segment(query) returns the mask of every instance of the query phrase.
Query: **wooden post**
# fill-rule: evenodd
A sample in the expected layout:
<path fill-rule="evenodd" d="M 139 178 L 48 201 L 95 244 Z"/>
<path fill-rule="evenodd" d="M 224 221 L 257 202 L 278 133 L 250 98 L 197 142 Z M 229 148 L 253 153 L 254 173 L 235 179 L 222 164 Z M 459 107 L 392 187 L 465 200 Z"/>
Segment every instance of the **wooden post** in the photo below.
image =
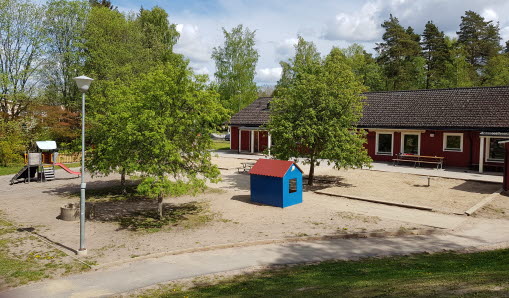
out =
<path fill-rule="evenodd" d="M 484 147 L 485 147 L 484 143 L 485 139 L 484 137 L 480 137 L 480 142 L 479 159 L 479 173 L 483 173 L 484 161 Z"/>
<path fill-rule="evenodd" d="M 242 152 L 241 151 L 241 143 L 242 145 L 241 140 L 242 140 L 241 136 L 242 130 L 241 132 L 240 128 L 239 126 L 238 133 L 238 153 Z"/>
<path fill-rule="evenodd" d="M 509 189 L 509 142 L 506 142 L 505 145 L 505 151 L 504 166 L 504 170 L 503 187 L 504 191 L 508 191 Z"/>
<path fill-rule="evenodd" d="M 254 153 L 254 130 L 251 130 L 250 133 L 250 152 L 253 153 Z"/>
<path fill-rule="evenodd" d="M 268 153 L 269 157 L 271 155 L 270 151 L 272 143 L 271 145 L 271 136 L 270 132 L 266 132 L 268 133 L 268 147 L 267 145 L 268 149 Z"/>

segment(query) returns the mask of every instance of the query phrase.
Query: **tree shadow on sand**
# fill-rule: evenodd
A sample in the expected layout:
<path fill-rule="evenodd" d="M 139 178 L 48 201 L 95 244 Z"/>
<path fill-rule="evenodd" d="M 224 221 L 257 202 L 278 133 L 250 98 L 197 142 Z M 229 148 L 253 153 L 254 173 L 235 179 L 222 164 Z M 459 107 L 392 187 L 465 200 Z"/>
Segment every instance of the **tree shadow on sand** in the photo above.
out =
<path fill-rule="evenodd" d="M 345 178 L 341 177 L 328 175 L 318 175 L 320 176 L 315 176 L 314 181 L 314 185 L 311 186 L 307 185 L 308 181 L 308 177 L 306 176 L 303 177 L 303 187 L 304 191 L 317 191 L 332 187 L 342 187 L 346 188 L 350 187 L 354 187 L 354 185 L 347 183 L 343 182 Z"/>
<path fill-rule="evenodd" d="M 204 204 L 195 201 L 182 204 L 163 203 L 163 218 L 159 218 L 157 210 L 158 205 L 156 200 L 135 198 L 119 201 L 110 201 L 88 202 L 86 207 L 88 219 L 93 221 L 106 222 L 118 222 L 120 226 L 118 230 L 140 230 L 159 229 L 165 226 L 171 225 L 176 226 L 185 221 L 198 218 L 202 221 L 207 221 L 211 215 L 207 213 Z"/>

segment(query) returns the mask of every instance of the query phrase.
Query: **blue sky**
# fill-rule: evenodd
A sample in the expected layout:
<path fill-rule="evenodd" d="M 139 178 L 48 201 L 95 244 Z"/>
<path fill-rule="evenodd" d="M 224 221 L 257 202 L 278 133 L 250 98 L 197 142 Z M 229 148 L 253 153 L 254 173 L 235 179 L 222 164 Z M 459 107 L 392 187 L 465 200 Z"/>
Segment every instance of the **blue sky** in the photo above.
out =
<path fill-rule="evenodd" d="M 279 61 L 288 59 L 293 53 L 293 48 L 298 34 L 315 43 L 322 54 L 328 53 L 333 46 L 345 47 L 355 42 L 364 46 L 371 53 L 375 44 L 380 41 L 383 32 L 380 25 L 391 13 L 398 18 L 403 26 L 411 26 L 420 34 L 427 20 L 433 20 L 441 30 L 453 37 L 459 26 L 460 18 L 466 10 L 474 10 L 486 18 L 500 23 L 501 32 L 504 42 L 509 39 L 509 0 L 335 0 L 250 0 L 190 0 L 158 1 L 110 0 L 122 11 L 137 11 L 140 7 L 151 8 L 156 5 L 165 9 L 170 16 L 170 22 L 178 24 L 181 37 L 175 49 L 189 58 L 195 71 L 208 74 L 212 77 L 215 69 L 210 57 L 213 47 L 223 44 L 222 26 L 229 30 L 236 25 L 242 24 L 256 31 L 256 44 L 260 57 L 257 68 L 256 80 L 258 84 L 273 84 L 278 80 L 280 73 Z"/>

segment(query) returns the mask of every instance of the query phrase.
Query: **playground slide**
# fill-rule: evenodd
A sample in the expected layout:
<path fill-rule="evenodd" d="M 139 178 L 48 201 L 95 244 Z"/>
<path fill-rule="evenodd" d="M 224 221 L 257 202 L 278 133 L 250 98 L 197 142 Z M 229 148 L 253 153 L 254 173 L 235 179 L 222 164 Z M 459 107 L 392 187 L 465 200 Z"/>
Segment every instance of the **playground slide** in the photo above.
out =
<path fill-rule="evenodd" d="M 14 175 L 10 182 L 11 185 L 15 183 L 18 179 L 22 179 L 27 180 L 30 173 L 30 178 L 31 180 L 35 179 L 35 176 L 37 172 L 38 166 L 26 166 L 26 165 L 15 175 Z M 29 169 L 30 167 L 30 172 L 29 173 Z"/>
<path fill-rule="evenodd" d="M 61 167 L 62 169 L 71 174 L 76 175 L 81 175 L 81 173 L 80 172 L 76 172 L 71 170 L 67 167 L 64 165 L 60 163 L 56 163 L 53 165 Z"/>

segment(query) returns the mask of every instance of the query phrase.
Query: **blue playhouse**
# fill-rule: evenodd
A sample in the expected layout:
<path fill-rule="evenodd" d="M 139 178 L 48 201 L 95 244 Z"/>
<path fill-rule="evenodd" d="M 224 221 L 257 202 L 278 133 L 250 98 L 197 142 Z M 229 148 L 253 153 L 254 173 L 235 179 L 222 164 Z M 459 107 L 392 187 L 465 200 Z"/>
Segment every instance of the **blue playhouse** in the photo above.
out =
<path fill-rule="evenodd" d="M 250 176 L 251 190 L 251 201 L 254 202 L 283 208 L 297 204 L 302 203 L 302 178 L 303 172 L 294 162 L 290 161 L 263 159 L 259 159 L 249 172 Z"/>

